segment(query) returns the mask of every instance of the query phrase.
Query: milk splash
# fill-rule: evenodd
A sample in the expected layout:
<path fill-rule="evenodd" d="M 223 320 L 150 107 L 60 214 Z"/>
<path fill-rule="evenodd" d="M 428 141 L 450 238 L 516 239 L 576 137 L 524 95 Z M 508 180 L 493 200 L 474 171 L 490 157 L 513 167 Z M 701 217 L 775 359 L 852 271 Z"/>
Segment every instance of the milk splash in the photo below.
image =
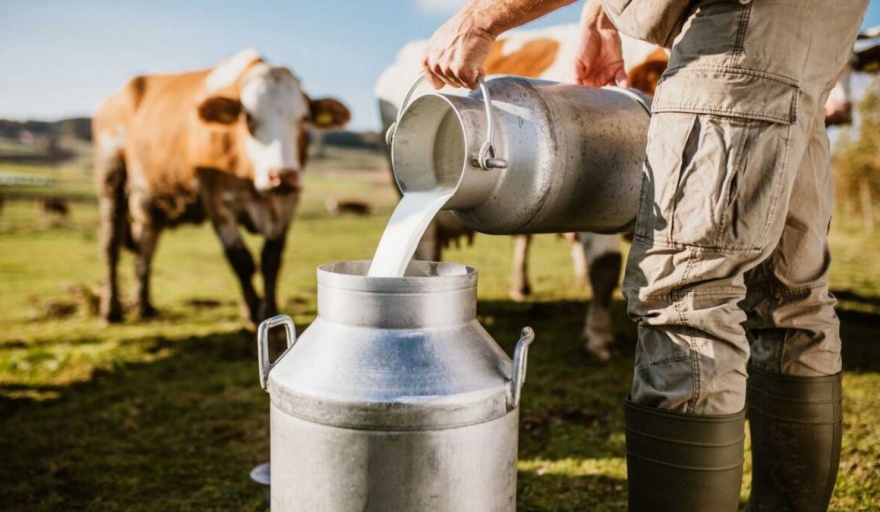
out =
<path fill-rule="evenodd" d="M 405 193 L 392 215 L 377 248 L 368 273 L 368 277 L 402 277 L 414 253 L 423 234 L 437 213 L 452 195 L 454 190 L 437 190 L 425 192 L 411 192 Z"/>

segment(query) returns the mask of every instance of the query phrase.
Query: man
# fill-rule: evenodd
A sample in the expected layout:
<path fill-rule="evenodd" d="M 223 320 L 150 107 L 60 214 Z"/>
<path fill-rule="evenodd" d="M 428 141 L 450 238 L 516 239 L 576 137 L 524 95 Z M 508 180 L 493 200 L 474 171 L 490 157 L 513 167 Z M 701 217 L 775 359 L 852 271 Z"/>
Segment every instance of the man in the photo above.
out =
<path fill-rule="evenodd" d="M 582 20 L 583 50 L 574 65 L 581 85 L 626 84 L 617 30 L 671 48 L 670 62 L 656 93 L 648 139 L 641 206 L 623 288 L 639 333 L 632 394 L 625 402 L 630 510 L 736 510 L 741 482 L 745 406 L 749 408 L 753 464 L 750 511 L 827 510 L 836 477 L 841 440 L 840 339 L 827 279 L 830 258 L 827 243 L 832 197 L 828 142 L 823 123 L 823 104 L 851 50 L 869 0 L 601 0 L 588 0 Z M 433 86 L 449 85 L 474 88 L 491 43 L 499 34 L 569 3 L 573 0 L 473 0 L 434 34 L 423 61 Z"/>

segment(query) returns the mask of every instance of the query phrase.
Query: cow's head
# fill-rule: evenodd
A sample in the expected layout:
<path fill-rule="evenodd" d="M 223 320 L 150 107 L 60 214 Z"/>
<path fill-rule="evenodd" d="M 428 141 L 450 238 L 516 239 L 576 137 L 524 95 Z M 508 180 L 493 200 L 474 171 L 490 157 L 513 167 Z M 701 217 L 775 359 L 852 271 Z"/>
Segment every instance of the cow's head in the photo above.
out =
<path fill-rule="evenodd" d="M 348 109 L 339 101 L 332 99 L 311 100 L 302 91 L 299 80 L 286 68 L 258 61 L 250 64 L 230 86 L 212 92 L 198 105 L 198 115 L 205 123 L 218 123 L 235 127 L 243 141 L 244 156 L 248 159 L 253 170 L 254 187 L 260 192 L 299 190 L 300 176 L 306 157 L 307 127 L 328 128 L 343 127 L 350 117 Z"/>

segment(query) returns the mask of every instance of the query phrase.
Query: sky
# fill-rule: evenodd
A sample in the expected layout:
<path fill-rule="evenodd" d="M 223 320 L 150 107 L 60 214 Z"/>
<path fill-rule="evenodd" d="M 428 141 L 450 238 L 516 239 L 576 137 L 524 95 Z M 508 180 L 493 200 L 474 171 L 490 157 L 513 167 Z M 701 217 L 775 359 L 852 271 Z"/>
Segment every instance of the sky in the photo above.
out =
<path fill-rule="evenodd" d="M 271 62 L 288 66 L 302 79 L 303 88 L 311 97 L 334 96 L 344 101 L 352 111 L 351 130 L 380 130 L 380 123 L 373 87 L 382 70 L 392 63 L 398 50 L 408 41 L 427 38 L 467 0 L 71 0 L 0 0 L 0 118 L 53 120 L 91 114 L 106 97 L 135 75 L 154 72 L 175 72 L 208 67 L 244 48 L 254 48 Z M 532 23 L 534 27 L 577 22 L 583 0 Z M 880 0 L 872 0 L 864 27 L 880 26 Z"/>

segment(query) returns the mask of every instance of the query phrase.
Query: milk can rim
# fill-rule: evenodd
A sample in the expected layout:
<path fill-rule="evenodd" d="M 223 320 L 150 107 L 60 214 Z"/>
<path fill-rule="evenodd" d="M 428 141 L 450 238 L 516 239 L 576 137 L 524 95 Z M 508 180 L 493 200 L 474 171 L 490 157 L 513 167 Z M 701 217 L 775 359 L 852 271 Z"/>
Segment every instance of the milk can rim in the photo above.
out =
<path fill-rule="evenodd" d="M 465 179 L 465 174 L 470 166 L 467 162 L 468 150 L 468 138 L 465 123 L 462 116 L 460 103 L 474 99 L 469 96 L 453 96 L 435 91 L 423 94 L 413 99 L 400 116 L 399 124 L 411 124 L 411 112 L 415 112 L 420 108 L 424 108 L 425 103 L 439 102 L 446 105 L 455 116 L 462 131 L 462 138 L 464 151 L 461 169 L 454 185 L 445 188 L 457 193 Z M 395 184 L 400 191 L 422 192 L 436 189 L 411 189 L 401 182 L 401 173 L 394 164 L 397 160 L 395 157 L 400 146 L 392 141 L 390 145 L 392 174 Z M 395 139 L 400 140 L 397 136 L 395 131 Z"/>
<path fill-rule="evenodd" d="M 435 292 L 464 290 L 476 287 L 478 271 L 474 268 L 463 264 L 442 262 L 412 261 L 407 269 L 417 269 L 429 275 L 413 275 L 402 277 L 369 277 L 365 275 L 371 263 L 368 259 L 326 263 L 317 267 L 317 277 L 319 286 L 346 290 L 385 293 L 405 293 L 431 291 Z M 347 268 L 348 272 L 343 271 Z"/>

